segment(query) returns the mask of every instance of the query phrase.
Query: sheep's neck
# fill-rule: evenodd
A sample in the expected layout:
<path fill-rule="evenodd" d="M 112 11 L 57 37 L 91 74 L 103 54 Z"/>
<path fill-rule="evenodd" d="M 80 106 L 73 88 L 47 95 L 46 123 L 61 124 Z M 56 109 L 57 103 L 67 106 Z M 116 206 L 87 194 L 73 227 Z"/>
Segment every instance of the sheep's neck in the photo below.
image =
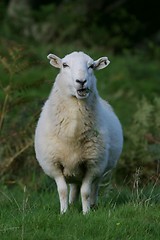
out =
<path fill-rule="evenodd" d="M 58 137 L 62 137 L 63 139 L 72 140 L 76 138 L 77 139 L 83 138 L 82 137 L 84 132 L 90 132 L 93 127 L 95 123 L 93 123 L 93 119 L 95 119 L 94 114 L 95 104 L 93 101 L 91 105 L 86 102 L 88 101 L 78 100 L 76 98 L 72 99 L 66 103 L 66 102 L 61 103 L 57 105 L 57 112 L 56 116 L 57 120 L 57 135 Z"/>

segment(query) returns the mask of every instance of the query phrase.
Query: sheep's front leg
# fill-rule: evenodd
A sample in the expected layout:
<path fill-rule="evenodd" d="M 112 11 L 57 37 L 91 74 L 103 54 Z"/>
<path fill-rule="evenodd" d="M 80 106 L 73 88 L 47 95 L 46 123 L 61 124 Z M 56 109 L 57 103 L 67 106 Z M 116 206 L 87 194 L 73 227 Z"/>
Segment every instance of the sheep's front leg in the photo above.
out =
<path fill-rule="evenodd" d="M 65 213 L 67 211 L 68 207 L 68 190 L 66 182 L 63 176 L 58 176 L 60 177 L 55 178 L 55 181 L 57 185 L 58 195 L 59 193 L 60 206 L 60 210 L 61 214 Z"/>

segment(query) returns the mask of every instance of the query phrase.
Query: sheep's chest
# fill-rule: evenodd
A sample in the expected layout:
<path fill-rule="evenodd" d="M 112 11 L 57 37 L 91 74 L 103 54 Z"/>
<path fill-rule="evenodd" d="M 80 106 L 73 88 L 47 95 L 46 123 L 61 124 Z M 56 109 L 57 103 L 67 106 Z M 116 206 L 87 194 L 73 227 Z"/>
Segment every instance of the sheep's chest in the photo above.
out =
<path fill-rule="evenodd" d="M 85 132 L 87 133 L 82 137 L 78 138 L 73 141 L 68 139 L 68 141 L 63 139 L 60 144 L 57 144 L 60 140 L 61 139 L 57 139 L 56 142 L 55 155 L 54 153 L 55 158 L 54 159 L 56 164 L 58 164 L 62 171 L 66 179 L 69 182 L 81 181 L 88 167 L 97 169 L 97 165 L 101 158 L 102 153 L 104 150 L 104 145 L 100 135 L 96 131 L 92 131 Z"/>
<path fill-rule="evenodd" d="M 99 133 L 96 126 L 96 116 L 94 116 L 94 111 L 90 111 L 86 106 L 79 105 L 78 108 L 73 108 L 68 110 L 67 114 L 63 114 L 57 115 L 56 128 L 54 134 L 54 142 L 52 146 L 54 146 L 54 158 L 55 164 L 59 164 L 66 179 L 70 180 L 69 181 L 82 179 L 88 166 L 97 168 L 96 166 L 97 162 L 101 157 L 104 150 L 104 144 L 102 134 Z"/>

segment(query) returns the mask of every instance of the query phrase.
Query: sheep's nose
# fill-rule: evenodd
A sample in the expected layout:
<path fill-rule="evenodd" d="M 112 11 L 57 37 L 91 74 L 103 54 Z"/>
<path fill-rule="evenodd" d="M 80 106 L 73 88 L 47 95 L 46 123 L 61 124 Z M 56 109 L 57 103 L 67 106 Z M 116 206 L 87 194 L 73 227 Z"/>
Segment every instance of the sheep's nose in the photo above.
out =
<path fill-rule="evenodd" d="M 75 81 L 83 86 L 87 81 L 86 79 L 84 80 L 75 79 L 77 80 Z"/>

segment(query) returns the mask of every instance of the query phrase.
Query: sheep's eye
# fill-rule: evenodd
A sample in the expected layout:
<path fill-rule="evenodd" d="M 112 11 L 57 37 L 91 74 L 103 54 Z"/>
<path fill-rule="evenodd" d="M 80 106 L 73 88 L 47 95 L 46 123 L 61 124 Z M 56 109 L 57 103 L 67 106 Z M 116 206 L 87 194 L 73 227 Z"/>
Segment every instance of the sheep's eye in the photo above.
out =
<path fill-rule="evenodd" d="M 63 67 L 65 68 L 70 67 L 65 63 L 63 63 Z"/>
<path fill-rule="evenodd" d="M 94 64 L 92 64 L 88 67 L 92 69 L 94 68 Z"/>

